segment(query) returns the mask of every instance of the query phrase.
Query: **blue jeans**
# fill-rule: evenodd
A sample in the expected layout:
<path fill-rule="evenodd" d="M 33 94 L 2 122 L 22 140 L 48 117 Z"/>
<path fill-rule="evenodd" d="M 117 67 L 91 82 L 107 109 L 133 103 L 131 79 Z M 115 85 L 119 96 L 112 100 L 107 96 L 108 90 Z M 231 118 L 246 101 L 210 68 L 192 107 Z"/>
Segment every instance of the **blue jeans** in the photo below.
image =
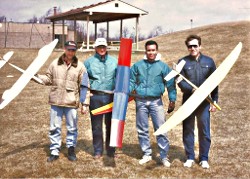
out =
<path fill-rule="evenodd" d="M 208 161 L 208 156 L 211 143 L 210 132 L 210 110 L 209 112 L 210 105 L 209 103 L 205 101 L 186 119 L 183 122 L 183 140 L 185 151 L 187 158 L 187 159 L 191 159 L 194 160 L 195 158 L 194 145 L 194 129 L 195 117 L 197 118 L 197 122 L 199 147 L 199 161 Z"/>
<path fill-rule="evenodd" d="M 59 155 L 60 150 L 62 141 L 61 135 L 61 131 L 62 121 L 63 115 L 65 115 L 66 121 L 67 134 L 66 141 L 66 147 L 68 148 L 72 146 L 75 147 L 77 143 L 77 139 L 78 133 L 77 124 L 78 120 L 77 109 L 73 108 L 56 106 L 52 105 L 51 107 L 50 120 L 50 129 L 49 136 L 51 143 L 50 148 L 52 156 L 53 155 Z"/>
<path fill-rule="evenodd" d="M 115 151 L 115 148 L 109 146 L 110 140 L 111 124 L 112 112 L 104 114 L 96 115 L 95 116 L 91 114 L 91 119 L 92 133 L 93 139 L 94 155 L 102 155 L 103 153 L 104 140 L 103 137 L 103 121 L 104 119 L 106 130 L 105 148 L 106 150 L 108 155 L 113 155 Z M 90 99 L 90 111 L 103 106 L 112 102 L 113 102 L 113 95 L 105 94 L 93 94 Z"/>
<path fill-rule="evenodd" d="M 138 135 L 138 137 L 141 149 L 142 150 L 144 155 L 148 156 L 152 155 L 152 151 L 150 143 L 149 132 L 149 122 L 148 117 L 151 116 L 153 124 L 154 130 L 155 131 L 163 124 L 164 124 L 166 120 L 165 115 L 163 104 L 161 98 L 154 99 L 150 99 L 144 98 L 146 99 L 137 98 L 136 101 L 136 124 Z M 160 135 L 159 134 L 156 138 L 157 140 L 157 144 L 160 151 L 160 158 L 163 159 L 167 158 L 167 154 L 169 150 L 169 141 L 167 137 L 167 133 Z"/>

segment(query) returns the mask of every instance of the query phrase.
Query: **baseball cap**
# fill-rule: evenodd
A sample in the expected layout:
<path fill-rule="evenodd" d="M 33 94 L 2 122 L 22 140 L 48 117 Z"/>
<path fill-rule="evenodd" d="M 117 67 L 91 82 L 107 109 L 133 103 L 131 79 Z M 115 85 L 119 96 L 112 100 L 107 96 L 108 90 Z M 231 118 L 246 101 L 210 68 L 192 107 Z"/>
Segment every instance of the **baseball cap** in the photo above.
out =
<path fill-rule="evenodd" d="M 74 41 L 67 41 L 65 44 L 65 49 L 70 50 L 76 50 L 77 49 L 77 45 L 76 44 Z"/>
<path fill-rule="evenodd" d="M 102 46 L 106 46 L 107 48 L 107 42 L 105 38 L 97 38 L 95 42 L 94 47 Z"/>

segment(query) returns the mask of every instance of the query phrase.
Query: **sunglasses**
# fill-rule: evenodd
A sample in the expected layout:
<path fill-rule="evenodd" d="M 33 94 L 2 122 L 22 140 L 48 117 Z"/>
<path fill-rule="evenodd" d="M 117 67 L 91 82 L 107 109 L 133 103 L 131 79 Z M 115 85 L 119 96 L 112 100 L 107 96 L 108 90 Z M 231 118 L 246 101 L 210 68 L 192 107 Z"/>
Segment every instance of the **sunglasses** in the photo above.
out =
<path fill-rule="evenodd" d="M 187 46 L 189 50 L 190 49 L 193 47 L 194 48 L 198 48 L 198 45 L 189 45 Z"/>

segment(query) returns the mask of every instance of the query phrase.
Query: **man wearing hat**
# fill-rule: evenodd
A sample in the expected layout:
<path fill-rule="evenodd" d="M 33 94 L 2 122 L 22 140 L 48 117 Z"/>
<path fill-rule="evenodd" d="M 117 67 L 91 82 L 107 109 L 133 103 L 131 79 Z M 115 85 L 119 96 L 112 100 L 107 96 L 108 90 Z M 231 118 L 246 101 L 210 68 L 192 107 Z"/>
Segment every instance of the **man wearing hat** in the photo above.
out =
<path fill-rule="evenodd" d="M 64 52 L 59 58 L 54 60 L 50 65 L 45 75 L 37 75 L 43 82 L 43 84 L 51 86 L 49 97 L 49 104 L 51 105 L 50 118 L 50 126 L 49 137 L 51 142 L 50 147 L 51 154 L 47 161 L 51 162 L 58 159 L 62 141 L 61 136 L 61 127 L 63 115 L 65 115 L 66 121 L 67 134 L 66 139 L 66 146 L 68 149 L 68 158 L 71 162 L 76 160 L 75 148 L 77 143 L 78 130 L 77 125 L 78 122 L 77 109 L 81 100 L 82 104 L 88 104 L 88 100 L 86 98 L 86 94 L 88 87 L 88 76 L 85 68 L 75 55 L 76 54 L 77 46 L 74 41 L 67 41 L 65 44 Z M 81 108 L 82 113 L 84 113 L 86 109 L 86 105 L 82 105 Z M 80 92 L 82 93 L 81 98 L 79 98 Z"/>
<path fill-rule="evenodd" d="M 92 96 L 90 96 L 90 104 L 89 109 L 92 110 L 113 102 L 113 94 L 109 94 L 102 92 L 105 90 L 109 91 L 113 91 L 115 87 L 115 80 L 117 65 L 117 59 L 109 55 L 107 51 L 107 42 L 105 38 L 97 38 L 94 45 L 95 50 L 95 54 L 86 60 L 84 64 L 87 70 L 89 76 L 89 80 Z M 115 153 L 115 148 L 109 146 L 110 140 L 111 122 L 112 112 L 104 114 L 98 115 L 93 116 L 90 112 L 91 120 L 92 130 L 94 153 L 94 158 L 97 159 L 101 158 L 103 154 L 104 139 L 103 138 L 103 119 L 106 127 L 106 132 L 105 147 L 108 157 L 114 157 Z"/>

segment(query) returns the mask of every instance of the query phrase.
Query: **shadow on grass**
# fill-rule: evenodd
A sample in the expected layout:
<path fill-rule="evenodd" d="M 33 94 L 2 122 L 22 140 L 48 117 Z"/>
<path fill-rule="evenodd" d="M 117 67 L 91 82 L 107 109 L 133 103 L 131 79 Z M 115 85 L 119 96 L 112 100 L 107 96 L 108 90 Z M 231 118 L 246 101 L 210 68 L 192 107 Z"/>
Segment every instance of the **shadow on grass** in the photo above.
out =
<path fill-rule="evenodd" d="M 77 151 L 83 151 L 89 154 L 89 155 L 93 155 L 93 151 L 92 140 L 88 140 L 82 139 L 80 140 L 78 140 L 77 145 Z"/>
<path fill-rule="evenodd" d="M 122 153 L 132 158 L 139 159 L 141 159 L 143 155 L 139 144 L 128 144 L 124 143 L 122 149 Z M 185 161 L 185 156 L 184 149 L 180 146 L 170 145 L 170 148 L 168 154 L 170 162 L 171 161 L 177 160 L 176 159 L 181 161 Z M 159 155 L 159 150 L 157 145 L 158 144 L 154 143 L 150 146 L 152 147 L 153 155 L 154 156 L 152 156 L 154 160 L 158 160 L 156 159 L 160 157 L 158 157 L 157 152 Z M 119 156 L 119 153 L 118 154 Z"/>
<path fill-rule="evenodd" d="M 1 159 L 4 158 L 8 157 L 8 156 L 17 154 L 22 152 L 26 150 L 31 150 L 35 148 L 44 148 L 44 150 L 45 150 L 47 154 L 49 153 L 48 146 L 48 144 L 42 144 L 39 142 L 34 142 L 30 144 L 25 146 L 19 147 L 15 149 L 8 152 L 3 153 Z M 45 149 L 46 147 L 47 149 L 46 151 Z"/>
<path fill-rule="evenodd" d="M 93 147 L 92 140 L 79 140 L 77 145 L 78 150 L 84 151 L 86 153 L 92 156 L 93 156 Z M 109 167 L 116 167 L 115 158 L 111 157 L 109 157 L 106 155 L 104 155 L 102 159 L 103 161 L 104 166 Z"/>

